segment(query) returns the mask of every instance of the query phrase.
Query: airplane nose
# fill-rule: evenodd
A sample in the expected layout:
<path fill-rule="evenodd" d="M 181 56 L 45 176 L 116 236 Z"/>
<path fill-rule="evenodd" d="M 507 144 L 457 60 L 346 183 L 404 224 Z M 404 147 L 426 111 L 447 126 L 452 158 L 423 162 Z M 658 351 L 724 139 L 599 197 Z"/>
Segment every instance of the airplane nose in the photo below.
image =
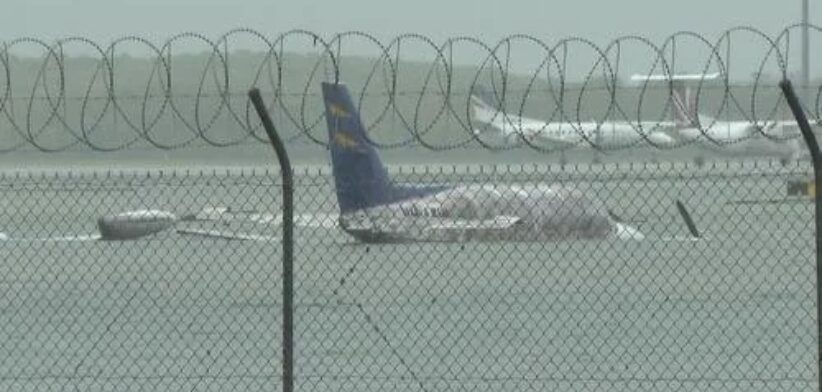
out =
<path fill-rule="evenodd" d="M 616 238 L 623 240 L 642 240 L 645 238 L 644 234 L 637 229 L 628 225 L 621 223 L 616 223 Z"/>
<path fill-rule="evenodd" d="M 660 132 L 653 132 L 647 136 L 648 140 L 656 146 L 663 147 L 670 147 L 676 145 L 676 140 L 670 136 Z"/>
<path fill-rule="evenodd" d="M 695 141 L 701 138 L 705 138 L 705 135 L 701 129 L 695 128 L 686 128 L 680 130 L 678 134 L 685 140 L 689 142 Z"/>

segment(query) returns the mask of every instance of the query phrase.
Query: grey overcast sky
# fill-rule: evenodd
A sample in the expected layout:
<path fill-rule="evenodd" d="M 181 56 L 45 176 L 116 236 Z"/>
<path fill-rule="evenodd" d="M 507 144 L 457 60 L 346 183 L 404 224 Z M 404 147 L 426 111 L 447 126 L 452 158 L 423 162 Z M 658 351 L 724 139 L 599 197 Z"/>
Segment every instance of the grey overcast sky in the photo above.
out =
<path fill-rule="evenodd" d="M 579 36 L 603 44 L 620 35 L 641 35 L 659 44 L 669 34 L 682 30 L 694 31 L 705 35 L 714 42 L 726 28 L 743 25 L 752 26 L 774 36 L 785 26 L 800 22 L 801 0 L 446 0 L 422 0 L 402 1 L 380 0 L 295 0 L 291 1 L 273 0 L 4 0 L 0 9 L 0 36 L 6 40 L 29 35 L 46 40 L 76 35 L 88 37 L 102 44 L 125 35 L 140 35 L 156 43 L 180 32 L 197 32 L 214 39 L 233 28 L 246 27 L 257 30 L 270 37 L 292 29 L 307 29 L 327 37 L 342 31 L 361 30 L 386 41 L 400 33 L 419 33 L 440 42 L 447 37 L 466 35 L 492 42 L 504 36 L 517 33 L 530 34 L 550 42 L 562 37 Z M 761 47 L 737 50 L 743 60 L 735 63 L 752 64 Z M 811 22 L 822 22 L 822 2 L 811 1 Z M 814 34 L 812 41 L 822 45 L 822 34 Z M 646 54 L 638 53 L 636 57 L 651 58 Z M 580 65 L 590 61 L 579 58 Z M 740 73 L 751 75 L 747 69 Z M 736 41 L 745 44 L 745 38 Z M 700 61 L 690 68 L 699 67 Z"/>
<path fill-rule="evenodd" d="M 678 30 L 692 30 L 711 35 L 733 25 L 750 25 L 770 32 L 800 20 L 800 0 L 534 0 L 424 0 L 402 1 L 380 0 L 297 0 L 289 1 L 267 0 L 4 0 L 0 9 L 0 31 L 3 37 L 33 36 L 47 38 L 81 34 L 100 41 L 128 34 L 137 34 L 159 39 L 182 31 L 193 31 L 215 36 L 235 27 L 250 27 L 272 35 L 297 27 L 327 34 L 347 30 L 361 30 L 383 37 L 403 32 L 414 32 L 433 37 L 468 35 L 491 39 L 512 33 L 524 33 L 544 37 L 578 35 L 599 41 L 616 35 L 635 34 L 656 38 Z M 812 11 L 814 15 L 822 11 L 822 4 L 812 1 Z"/>

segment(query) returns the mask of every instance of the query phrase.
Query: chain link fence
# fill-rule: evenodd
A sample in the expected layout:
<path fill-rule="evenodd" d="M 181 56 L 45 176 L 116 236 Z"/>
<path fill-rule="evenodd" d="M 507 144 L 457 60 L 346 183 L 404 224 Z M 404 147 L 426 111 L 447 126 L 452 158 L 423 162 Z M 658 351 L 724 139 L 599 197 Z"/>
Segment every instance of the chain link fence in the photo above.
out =
<path fill-rule="evenodd" d="M 278 243 L 266 236 L 270 230 L 257 230 L 258 236 L 248 236 L 259 223 L 212 219 L 218 205 L 240 210 L 278 205 L 281 195 L 273 190 L 278 178 L 267 173 L 183 172 L 124 172 L 69 172 L 54 174 L 25 173 L 0 175 L 0 191 L 3 208 L 0 214 L 4 241 L 0 242 L 2 287 L 0 298 L 0 391 L 228 391 L 274 390 L 280 385 L 280 297 L 281 277 Z M 100 238 L 97 220 L 130 211 L 160 210 L 177 217 L 159 233 L 131 240 Z"/>
<path fill-rule="evenodd" d="M 615 218 L 633 225 L 644 234 L 643 240 L 614 238 L 550 241 L 474 241 L 361 244 L 337 231 L 315 229 L 299 238 L 295 278 L 297 302 L 296 390 L 397 390 L 420 391 L 465 390 L 815 390 L 816 364 L 813 208 L 811 201 L 786 197 L 786 178 L 807 178 L 809 167 L 728 163 L 699 168 L 682 165 L 470 168 L 466 170 L 431 168 L 397 174 L 401 181 L 429 183 L 467 183 L 499 189 L 515 184 L 526 185 L 550 182 L 572 186 L 582 193 L 601 200 Z M 332 204 L 333 184 L 318 177 L 303 198 L 315 211 Z M 675 206 L 677 200 L 687 206 L 701 236 L 693 238 Z"/>
<path fill-rule="evenodd" d="M 393 170 L 390 174 L 398 183 L 461 184 L 486 190 L 487 198 L 506 189 L 527 190 L 545 183 L 571 187 L 614 220 L 642 232 L 642 237 L 553 238 L 534 241 L 442 236 L 420 241 L 364 243 L 341 229 L 334 179 L 327 169 L 298 169 L 295 173 L 295 386 L 297 391 L 626 390 L 815 390 L 817 386 L 813 205 L 809 196 L 793 196 L 813 174 L 807 162 L 784 166 L 768 161 L 729 161 L 697 166 L 683 163 L 473 166 L 421 165 Z M 0 176 L 2 244 L 0 319 L 0 389 L 11 391 L 77 390 L 82 391 L 268 391 L 281 389 L 282 356 L 281 183 L 278 170 L 180 171 L 13 173 Z M 129 240 L 101 237 L 100 224 L 119 216 L 171 216 L 152 234 Z M 677 208 L 677 200 L 688 209 L 700 236 L 694 238 Z M 417 218 L 436 219 L 438 212 L 415 211 Z"/>
<path fill-rule="evenodd" d="M 491 43 L 467 36 L 437 41 L 415 33 L 384 40 L 355 30 L 325 37 L 302 29 L 272 36 L 237 28 L 215 38 L 187 32 L 156 43 L 134 35 L 103 44 L 74 36 L 49 42 L 27 36 L 2 42 L 0 54 L 0 391 L 303 391 L 730 391 L 819 390 L 819 340 L 813 171 L 777 84 L 791 72 L 792 35 L 803 26 L 788 26 L 776 35 L 736 26 L 713 38 L 682 31 L 657 42 L 627 35 L 600 45 L 578 36 L 555 40 L 516 34 Z M 283 226 L 287 184 L 266 145 L 278 139 L 263 131 L 253 112 L 270 113 L 293 158 L 306 166 L 294 170 L 294 226 Z M 822 92 L 818 79 L 800 87 L 805 109 L 818 129 Z M 71 168 L 116 152 L 120 164 L 144 169 L 113 171 Z M 249 164 L 257 169 L 184 170 L 171 155 L 216 166 Z M 378 155 L 413 163 L 384 172 Z M 286 227 L 294 229 L 293 275 L 289 245 L 279 235 Z M 248 86 L 257 86 L 255 108 L 246 99 Z M 34 172 L 37 164 L 66 170 Z M 705 162 L 708 153 L 732 159 Z"/>

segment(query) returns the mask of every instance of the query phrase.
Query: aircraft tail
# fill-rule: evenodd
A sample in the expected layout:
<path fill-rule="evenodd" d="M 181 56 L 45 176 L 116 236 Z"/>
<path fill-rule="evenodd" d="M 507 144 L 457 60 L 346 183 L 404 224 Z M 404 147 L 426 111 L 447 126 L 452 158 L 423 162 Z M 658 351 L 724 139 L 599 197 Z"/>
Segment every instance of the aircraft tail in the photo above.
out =
<path fill-rule="evenodd" d="M 440 190 L 439 188 L 398 186 L 393 184 L 375 148 L 368 140 L 358 111 L 345 85 L 338 83 L 322 83 L 322 88 L 329 138 L 329 146 L 331 154 L 332 167 L 339 207 L 342 213 L 350 212 L 382 205 L 409 198 L 418 197 Z"/>
<path fill-rule="evenodd" d="M 497 94 L 491 91 L 484 85 L 478 83 L 473 86 L 472 97 L 476 97 L 479 103 L 491 109 L 495 110 L 499 110 L 501 106 L 497 98 Z"/>
<path fill-rule="evenodd" d="M 710 74 L 677 74 L 669 75 L 665 74 L 645 75 L 633 75 L 631 81 L 641 81 L 646 83 L 659 82 L 672 83 L 673 89 L 671 98 L 673 105 L 673 115 L 675 123 L 681 127 L 695 127 L 699 126 L 699 116 L 696 100 L 696 96 L 691 89 L 691 83 L 717 79 L 721 73 L 714 73 Z"/>
<path fill-rule="evenodd" d="M 517 136 L 518 132 L 514 125 L 516 120 L 512 118 L 502 110 L 502 106 L 497 98 L 497 94 L 481 84 L 477 84 L 473 86 L 471 98 L 473 116 L 473 120 L 486 125 L 481 129 L 484 131 L 495 130 L 510 143 L 514 141 Z M 479 134 L 482 130 L 476 130 L 474 132 Z"/>
<path fill-rule="evenodd" d="M 696 101 L 696 97 L 692 94 L 689 86 L 680 85 L 674 89 L 671 97 L 674 109 L 674 120 L 677 125 L 681 127 L 687 127 L 698 126 L 698 113 Z"/>
<path fill-rule="evenodd" d="M 498 121 L 502 120 L 503 114 L 500 110 L 499 102 L 496 98 L 494 93 L 490 91 L 482 84 L 475 84 L 472 89 L 471 100 L 474 118 L 474 120 L 487 124 L 494 124 L 495 120 Z"/>

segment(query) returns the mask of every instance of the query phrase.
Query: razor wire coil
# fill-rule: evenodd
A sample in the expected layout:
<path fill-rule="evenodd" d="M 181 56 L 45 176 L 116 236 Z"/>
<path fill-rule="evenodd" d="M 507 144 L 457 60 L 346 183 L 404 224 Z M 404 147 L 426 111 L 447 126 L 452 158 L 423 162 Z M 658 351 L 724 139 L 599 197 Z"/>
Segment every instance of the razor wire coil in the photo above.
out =
<path fill-rule="evenodd" d="M 294 30 L 271 37 L 250 28 L 234 29 L 214 39 L 193 32 L 177 34 L 159 45 L 139 36 L 125 36 L 104 45 L 83 37 L 69 37 L 50 43 L 29 36 L 3 42 L 0 54 L 3 81 L 0 85 L 0 153 L 29 148 L 50 152 L 82 147 L 97 151 L 120 151 L 141 143 L 164 151 L 198 144 L 219 147 L 266 141 L 245 97 L 245 90 L 258 86 L 272 103 L 270 109 L 288 129 L 286 142 L 302 139 L 325 146 L 324 113 L 317 108 L 319 81 L 363 80 L 354 90 L 360 111 L 373 106 L 363 124 L 369 132 L 367 142 L 383 150 L 415 145 L 431 150 L 447 150 L 472 146 L 493 150 L 527 148 L 548 154 L 582 145 L 605 151 L 644 146 L 659 149 L 677 148 L 694 140 L 662 146 L 648 136 L 674 113 L 674 79 L 665 79 L 662 96 L 653 96 L 650 80 L 629 88 L 621 84 L 625 48 L 639 48 L 650 54 L 648 74 L 675 75 L 677 57 L 687 56 L 674 48 L 684 40 L 707 50 L 699 80 L 695 80 L 694 105 L 699 110 L 701 102 L 714 101 L 713 118 L 703 124 L 698 117 L 693 126 L 703 139 L 718 146 L 742 142 L 753 136 L 780 141 L 787 138 L 767 132 L 776 125 L 777 104 L 764 108 L 758 101 L 774 84 L 764 79 L 763 72 L 774 62 L 780 78 L 788 75 L 790 32 L 802 25 L 792 25 L 773 36 L 748 26 L 728 29 L 714 41 L 694 32 L 676 32 L 657 44 L 642 36 L 622 36 L 602 45 L 581 37 L 569 37 L 554 41 L 517 33 L 491 43 L 472 37 L 453 37 L 439 43 L 420 34 L 402 34 L 385 41 L 362 31 L 343 32 L 327 38 L 306 30 Z M 502 105 L 493 118 L 514 128 L 512 143 L 492 143 L 476 130 L 482 125 L 472 118 L 471 94 L 489 79 L 490 95 Z M 731 36 L 744 33 L 759 41 L 764 51 L 758 54 L 758 67 L 744 97 L 729 76 L 732 55 Z M 543 145 L 521 132 L 524 117 L 541 118 L 546 122 L 533 132 L 543 131 L 553 123 L 568 127 L 577 136 L 573 145 Z M 717 138 L 710 129 L 721 124 L 716 115 L 728 110 L 736 112 L 758 132 L 735 140 Z M 632 128 L 637 138 L 623 145 L 604 145 L 596 138 L 615 122 Z M 511 52 L 514 45 L 524 45 L 539 55 L 531 74 L 510 70 L 517 59 Z M 174 51 L 188 42 L 206 49 L 195 66 L 199 74 L 176 71 L 179 63 L 191 60 Z M 579 48 L 593 56 L 579 80 L 571 80 L 570 47 Z M 408 47 L 422 47 L 433 56 L 418 74 L 409 70 Z M 139 71 L 118 55 L 124 46 L 140 47 L 146 53 Z M 230 50 L 231 40 L 243 38 L 257 48 L 252 62 Z M 822 87 L 813 85 L 814 97 L 808 111 L 819 120 Z M 351 56 L 344 48 L 354 44 L 368 47 L 375 57 Z M 453 56 L 462 49 L 480 53 L 472 64 L 463 64 Z M 65 49 L 78 46 L 91 50 L 92 54 L 79 58 L 67 57 Z M 296 66 L 292 58 L 306 47 L 309 68 Z M 627 105 L 620 96 L 627 91 L 636 92 L 636 105 Z M 34 47 L 39 55 L 32 57 L 17 54 L 23 47 Z M 384 127 L 400 130 L 390 138 L 377 134 Z M 715 83 L 703 76 L 714 69 L 722 76 Z M 661 105 L 658 114 L 647 120 L 649 107 Z M 589 113 L 596 100 L 603 109 L 599 115 Z M 445 140 L 436 134 L 444 127 L 449 132 Z M 172 121 L 180 131 L 163 129 Z M 124 91 L 124 82 L 130 82 L 132 91 Z M 84 68 L 71 62 L 84 62 Z M 817 33 L 822 27 L 810 26 Z"/>

